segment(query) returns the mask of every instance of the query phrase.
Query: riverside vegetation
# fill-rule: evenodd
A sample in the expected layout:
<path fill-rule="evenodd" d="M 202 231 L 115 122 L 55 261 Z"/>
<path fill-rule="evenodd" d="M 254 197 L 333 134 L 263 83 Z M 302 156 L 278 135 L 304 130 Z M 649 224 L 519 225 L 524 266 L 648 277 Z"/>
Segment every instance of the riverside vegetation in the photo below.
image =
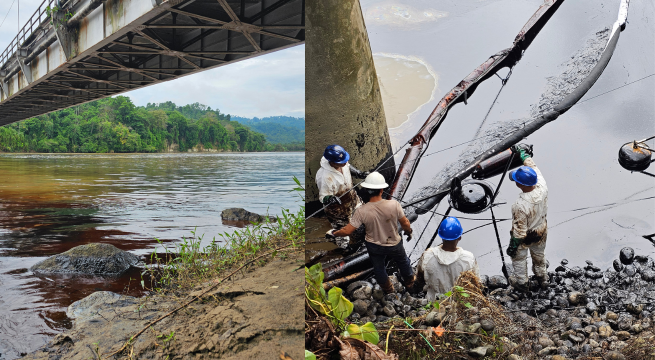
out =
<path fill-rule="evenodd" d="M 231 121 L 231 116 L 197 103 L 183 106 L 178 106 L 170 102 L 139 107 L 133 104 L 129 97 L 118 96 L 113 98 L 106 98 L 0 127 L 0 151 L 7 152 L 78 153 L 114 153 L 181 151 L 197 150 L 254 152 L 263 151 L 295 151 L 304 150 L 304 141 L 286 144 L 267 141 L 267 135 L 254 131 L 248 126 L 236 121 Z"/>
<path fill-rule="evenodd" d="M 300 359 L 302 355 L 302 313 L 298 311 L 302 306 L 302 276 L 300 272 L 304 255 L 305 227 L 305 208 L 301 205 L 297 211 L 285 209 L 275 222 L 264 216 L 264 221 L 234 232 L 220 235 L 224 241 L 213 241 L 205 247 L 201 246 L 202 237 L 195 234 L 164 254 L 151 254 L 152 264 L 144 269 L 139 286 L 149 289 L 150 295 L 140 299 L 127 296 L 111 297 L 109 301 L 89 306 L 90 310 L 80 309 L 79 302 L 72 304 L 68 313 L 88 313 L 74 318 L 73 328 L 65 334 L 59 334 L 47 345 L 25 359 L 151 359 L 215 359 L 269 358 L 272 351 L 284 358 Z M 87 298 L 108 298 L 98 291 Z M 305 193 L 299 181 L 294 178 L 298 186 L 295 191 Z"/>
<path fill-rule="evenodd" d="M 404 288 L 394 275 L 390 276 L 395 293 L 385 294 L 374 279 L 354 281 L 343 290 L 333 287 L 325 298 L 333 305 L 324 311 L 311 305 L 319 292 L 325 295 L 322 284 L 314 279 L 322 279 L 321 264 L 306 270 L 306 281 L 308 309 L 305 321 L 306 349 L 311 350 L 306 359 L 328 359 L 337 358 L 354 360 L 375 354 L 380 359 L 460 359 L 507 359 L 516 360 L 539 359 L 554 360 L 577 359 L 620 360 L 655 359 L 655 304 L 655 261 L 648 256 L 636 255 L 632 248 L 624 247 L 610 269 L 603 271 L 587 259 L 585 267 L 573 266 L 564 258 L 554 271 L 549 271 L 550 281 L 546 289 L 540 289 L 535 279 L 531 284 L 532 291 L 525 293 L 516 292 L 501 275 L 476 277 L 471 271 L 462 273 L 453 289 L 431 304 L 420 290 Z M 364 346 L 351 346 L 355 341 L 348 340 L 351 324 L 363 324 L 371 335 Z M 340 308 L 348 309 L 338 322 L 328 320 L 334 318 Z"/>

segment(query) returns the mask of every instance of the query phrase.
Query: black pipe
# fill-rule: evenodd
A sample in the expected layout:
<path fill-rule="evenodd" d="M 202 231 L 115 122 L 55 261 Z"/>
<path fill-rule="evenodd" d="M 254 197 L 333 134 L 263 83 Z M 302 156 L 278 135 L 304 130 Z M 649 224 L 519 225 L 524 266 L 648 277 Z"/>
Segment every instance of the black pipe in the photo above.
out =
<path fill-rule="evenodd" d="M 608 43 L 598 62 L 586 78 L 568 95 L 557 105 L 551 110 L 537 117 L 532 121 L 525 124 L 525 126 L 504 139 L 473 160 L 471 164 L 444 182 L 437 190 L 437 195 L 429 199 L 407 217 L 413 223 L 418 217 L 418 215 L 426 213 L 440 202 L 445 196 L 445 194 L 438 194 L 449 188 L 450 184 L 455 177 L 462 179 L 468 177 L 479 163 L 499 153 L 516 144 L 548 123 L 556 119 L 579 101 L 593 85 L 598 79 L 609 62 L 618 42 L 620 31 L 616 31 Z"/>
<path fill-rule="evenodd" d="M 82 20 L 94 10 L 99 7 L 102 3 L 107 0 L 91 0 L 89 4 L 83 8 L 78 10 L 78 12 L 70 18 L 67 22 L 67 26 L 70 28 L 77 26 Z"/>

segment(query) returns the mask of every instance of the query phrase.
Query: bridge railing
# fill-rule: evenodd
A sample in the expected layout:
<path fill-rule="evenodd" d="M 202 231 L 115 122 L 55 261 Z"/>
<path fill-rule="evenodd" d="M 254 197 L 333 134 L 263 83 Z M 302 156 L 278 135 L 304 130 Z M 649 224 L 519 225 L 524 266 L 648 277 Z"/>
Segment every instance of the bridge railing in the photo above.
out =
<path fill-rule="evenodd" d="M 26 40 L 30 38 L 41 25 L 50 18 L 48 7 L 52 10 L 55 6 L 56 0 L 44 0 L 32 16 L 28 20 L 24 26 L 12 40 L 5 50 L 0 55 L 0 68 L 6 68 L 8 62 L 14 55 L 20 46 L 24 44 Z"/>

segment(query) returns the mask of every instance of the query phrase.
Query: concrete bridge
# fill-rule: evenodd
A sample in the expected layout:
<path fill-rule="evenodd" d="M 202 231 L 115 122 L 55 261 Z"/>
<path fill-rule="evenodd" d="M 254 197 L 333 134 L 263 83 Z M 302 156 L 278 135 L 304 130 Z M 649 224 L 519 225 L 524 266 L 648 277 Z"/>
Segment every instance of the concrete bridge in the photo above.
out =
<path fill-rule="evenodd" d="M 0 55 L 0 126 L 39 115 L 224 65 L 304 43 L 305 37 L 305 0 L 45 0 L 9 45 Z"/>

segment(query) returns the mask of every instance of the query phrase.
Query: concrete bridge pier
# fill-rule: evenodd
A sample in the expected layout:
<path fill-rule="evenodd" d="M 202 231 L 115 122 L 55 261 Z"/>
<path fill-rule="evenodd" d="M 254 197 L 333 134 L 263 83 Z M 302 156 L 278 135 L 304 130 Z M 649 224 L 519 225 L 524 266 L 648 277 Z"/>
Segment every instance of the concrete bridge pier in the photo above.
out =
<path fill-rule="evenodd" d="M 306 90 L 306 197 L 307 213 L 311 214 L 321 207 L 315 180 L 316 171 L 320 168 L 320 160 L 326 145 L 338 144 L 344 147 L 351 155 L 350 163 L 362 171 L 369 171 L 375 168 L 392 154 L 391 145 L 378 82 L 366 29 L 364 22 L 359 0 L 323 0 L 306 2 Z M 383 167 L 382 173 L 390 184 L 395 174 L 395 162 L 391 159 Z"/>

